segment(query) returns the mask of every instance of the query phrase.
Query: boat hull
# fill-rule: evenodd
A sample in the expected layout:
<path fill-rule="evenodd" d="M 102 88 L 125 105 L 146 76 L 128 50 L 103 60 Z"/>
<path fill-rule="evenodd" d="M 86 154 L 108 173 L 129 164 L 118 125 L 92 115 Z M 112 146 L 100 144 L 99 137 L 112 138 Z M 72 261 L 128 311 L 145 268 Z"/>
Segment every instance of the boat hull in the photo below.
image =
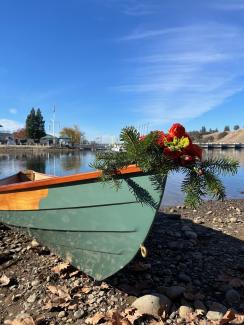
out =
<path fill-rule="evenodd" d="M 163 180 L 161 188 L 155 190 L 149 175 L 139 174 L 134 176 L 126 175 L 121 177 L 121 186 L 117 191 L 109 184 L 101 182 L 97 180 L 76 182 L 67 184 L 60 184 L 46 187 L 41 189 L 23 190 L 17 193 L 9 193 L 16 196 L 16 200 L 21 209 L 16 209 L 16 203 L 3 202 L 2 197 L 9 194 L 0 194 L 0 221 L 23 230 L 29 233 L 63 258 L 87 274 L 98 280 L 102 280 L 110 276 L 118 271 L 131 261 L 144 241 L 149 231 L 162 198 L 166 179 Z M 28 209 L 27 197 L 31 202 L 31 197 L 39 197 Z M 21 205 L 21 200 L 18 196 L 25 198 L 25 204 Z M 13 208 L 5 208 L 13 203 Z M 1 204 L 5 207 L 2 211 Z"/>

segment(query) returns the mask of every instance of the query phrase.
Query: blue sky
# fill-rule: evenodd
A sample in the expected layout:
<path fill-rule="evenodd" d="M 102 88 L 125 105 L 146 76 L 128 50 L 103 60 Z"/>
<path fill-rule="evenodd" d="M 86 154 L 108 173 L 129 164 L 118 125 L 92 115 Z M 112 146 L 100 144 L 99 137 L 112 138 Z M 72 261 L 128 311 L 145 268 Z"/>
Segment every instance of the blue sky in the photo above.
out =
<path fill-rule="evenodd" d="M 222 129 L 226 125 L 244 124 L 244 0 L 208 0 L 203 1 L 187 0 L 46 0 L 39 1 L 27 0 L 2 0 L 0 4 L 0 123 L 10 130 L 23 126 L 26 116 L 32 107 L 40 107 L 46 120 L 46 128 L 49 133 L 49 123 L 52 116 L 52 107 L 56 104 L 56 115 L 61 127 L 78 124 L 90 139 L 101 135 L 105 140 L 119 133 L 121 127 L 128 125 L 140 126 L 143 131 L 147 129 L 166 129 L 174 122 L 182 122 L 188 130 L 199 129 L 203 126 Z"/>

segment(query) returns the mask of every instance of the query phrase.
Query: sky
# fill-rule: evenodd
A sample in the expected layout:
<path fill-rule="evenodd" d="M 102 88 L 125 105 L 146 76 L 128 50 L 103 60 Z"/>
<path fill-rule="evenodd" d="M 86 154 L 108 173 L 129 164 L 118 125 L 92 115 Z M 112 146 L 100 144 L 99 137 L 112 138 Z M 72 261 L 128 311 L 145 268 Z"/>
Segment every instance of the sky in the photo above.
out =
<path fill-rule="evenodd" d="M 123 126 L 133 125 L 140 129 L 141 133 L 156 129 L 167 131 L 171 124 L 176 122 L 184 124 L 187 130 L 196 130 L 202 127 L 223 129 L 225 125 L 244 125 L 244 0 L 57 0 L 44 0 L 40 1 L 26 0 L 1 0 L 0 5 L 0 124 L 7 130 L 14 130 L 24 126 L 26 117 L 32 107 L 40 108 L 46 121 L 46 132 L 51 133 L 50 125 L 54 104 L 56 108 L 56 133 L 63 127 L 78 125 L 90 140 L 100 136 L 105 142 L 113 136 L 117 136 Z"/>

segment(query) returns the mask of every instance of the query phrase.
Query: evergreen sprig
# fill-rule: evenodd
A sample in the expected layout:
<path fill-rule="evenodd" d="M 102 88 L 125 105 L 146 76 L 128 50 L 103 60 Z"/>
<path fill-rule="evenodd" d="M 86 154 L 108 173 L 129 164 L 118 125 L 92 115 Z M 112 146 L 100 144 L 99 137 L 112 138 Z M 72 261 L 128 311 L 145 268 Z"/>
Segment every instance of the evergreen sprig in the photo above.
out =
<path fill-rule="evenodd" d="M 116 152 L 110 151 L 97 153 L 94 163 L 91 166 L 102 171 L 102 180 L 108 182 L 112 182 L 118 189 L 120 185 L 120 177 L 118 170 L 131 164 L 136 164 L 142 171 L 151 175 L 151 181 L 154 188 L 160 189 L 159 179 L 166 176 L 172 172 L 181 172 L 185 175 L 182 184 L 181 189 L 185 194 L 185 203 L 191 207 L 195 207 L 202 203 L 204 197 L 209 197 L 220 200 L 225 198 L 225 189 L 219 176 L 229 174 L 233 175 L 237 172 L 238 166 L 238 162 L 229 158 L 219 158 L 202 160 L 194 160 L 187 164 L 182 164 L 177 160 L 170 157 L 163 153 L 162 148 L 158 143 L 158 131 L 151 132 L 142 142 L 139 133 L 134 127 L 127 127 L 121 130 L 120 138 L 122 142 L 123 152 Z M 140 196 L 142 192 L 134 186 L 134 193 L 136 190 L 136 195 Z M 149 197 L 146 202 L 153 204 Z"/>

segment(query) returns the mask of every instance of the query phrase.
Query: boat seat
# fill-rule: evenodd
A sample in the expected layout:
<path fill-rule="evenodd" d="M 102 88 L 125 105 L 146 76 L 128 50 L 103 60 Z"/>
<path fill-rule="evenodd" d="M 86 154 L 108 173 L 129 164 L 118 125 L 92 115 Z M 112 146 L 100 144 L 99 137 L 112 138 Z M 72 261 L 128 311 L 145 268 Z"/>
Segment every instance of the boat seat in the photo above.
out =
<path fill-rule="evenodd" d="M 21 171 L 19 174 L 20 182 L 33 181 L 41 180 L 43 179 L 47 179 L 53 177 L 55 177 L 45 174 L 36 172 L 32 170 L 27 170 L 25 171 Z"/>

